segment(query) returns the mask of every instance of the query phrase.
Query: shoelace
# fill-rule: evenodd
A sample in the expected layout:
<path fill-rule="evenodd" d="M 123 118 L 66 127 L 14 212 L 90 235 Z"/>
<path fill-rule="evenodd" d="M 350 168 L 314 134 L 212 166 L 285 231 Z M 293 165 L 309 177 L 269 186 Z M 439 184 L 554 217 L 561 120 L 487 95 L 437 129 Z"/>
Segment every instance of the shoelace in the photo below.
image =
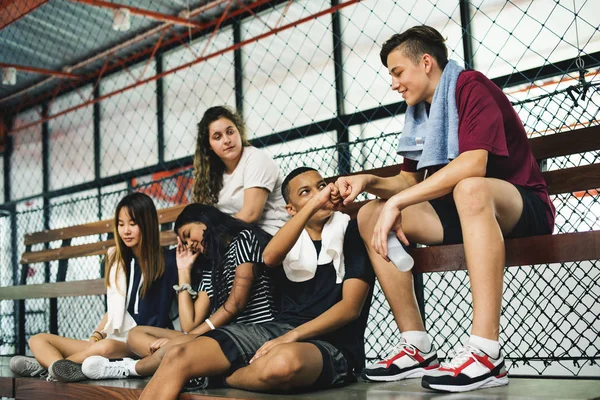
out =
<path fill-rule="evenodd" d="M 40 373 L 40 378 L 41 380 L 45 380 L 49 382 L 57 382 L 57 379 L 56 379 L 47 371 Z"/>
<path fill-rule="evenodd" d="M 393 357 L 402 351 L 412 356 L 416 354 L 417 350 L 414 346 L 404 340 L 402 340 L 394 346 L 392 348 L 388 353 L 388 355 L 384 358 L 387 359 Z"/>
<path fill-rule="evenodd" d="M 125 377 L 129 376 L 129 373 L 126 367 L 125 367 L 119 362 L 109 362 L 104 367 L 104 375 L 107 376 L 113 377 L 114 376 L 121 378 L 125 378 Z"/>
<path fill-rule="evenodd" d="M 463 364 L 470 359 L 473 359 L 476 363 L 481 364 L 479 360 L 472 354 L 477 351 L 474 347 L 468 346 L 461 347 L 456 350 L 452 350 L 449 354 L 452 359 L 448 362 L 442 362 L 441 365 L 442 368 L 454 369 L 459 367 Z"/>
<path fill-rule="evenodd" d="M 42 368 L 40 364 L 36 361 L 25 359 L 25 367 L 23 372 L 26 373 L 30 374 L 34 372 L 40 370 L 38 369 Z"/>

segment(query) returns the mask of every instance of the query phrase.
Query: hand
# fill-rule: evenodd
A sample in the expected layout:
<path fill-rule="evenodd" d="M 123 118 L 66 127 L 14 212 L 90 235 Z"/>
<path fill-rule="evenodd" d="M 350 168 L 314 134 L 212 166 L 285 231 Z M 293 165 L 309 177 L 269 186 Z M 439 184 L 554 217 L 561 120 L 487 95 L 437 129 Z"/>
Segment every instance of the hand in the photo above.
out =
<path fill-rule="evenodd" d="M 344 199 L 343 204 L 345 206 L 353 202 L 359 194 L 363 192 L 367 184 L 367 175 L 354 175 L 352 176 L 344 176 L 337 179 L 335 184 L 339 191 L 340 196 Z"/>
<path fill-rule="evenodd" d="M 177 266 L 178 270 L 191 270 L 192 267 L 199 253 L 193 253 L 181 240 L 177 235 L 177 241 L 176 258 Z"/>
<path fill-rule="evenodd" d="M 164 338 L 160 338 L 156 340 L 149 345 L 149 353 L 152 354 L 169 342 L 170 339 Z"/>
<path fill-rule="evenodd" d="M 337 188 L 334 184 L 330 183 L 311 199 L 314 203 L 314 208 L 319 209 L 336 210 L 339 208 L 341 199 Z"/>
<path fill-rule="evenodd" d="M 292 333 L 291 331 L 275 339 L 269 341 L 263 344 L 258 350 L 250 361 L 249 363 L 253 362 L 257 359 L 265 355 L 276 346 L 282 344 L 295 342 L 297 340 Z"/>
<path fill-rule="evenodd" d="M 408 247 L 409 243 L 402 229 L 402 217 L 400 208 L 391 200 L 388 200 L 383 207 L 380 214 L 374 229 L 371 243 L 374 250 L 386 260 L 389 263 L 387 241 L 388 235 L 390 231 L 394 231 L 398 239 Z"/>

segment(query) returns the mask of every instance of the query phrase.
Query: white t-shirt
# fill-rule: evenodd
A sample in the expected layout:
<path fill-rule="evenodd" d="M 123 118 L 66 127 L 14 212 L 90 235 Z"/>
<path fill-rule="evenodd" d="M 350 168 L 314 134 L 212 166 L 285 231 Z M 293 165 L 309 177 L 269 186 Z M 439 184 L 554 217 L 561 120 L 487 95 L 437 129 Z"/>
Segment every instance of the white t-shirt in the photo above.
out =
<path fill-rule="evenodd" d="M 216 207 L 223 212 L 232 215 L 236 214 L 242 209 L 244 201 L 244 190 L 251 188 L 263 188 L 270 191 L 261 217 L 256 224 L 273 236 L 281 226 L 282 227 L 289 217 L 285 209 L 285 203 L 281 193 L 282 177 L 279 167 L 267 153 L 254 147 L 250 146 L 244 148 L 239 162 L 232 174 L 223 173 L 223 186 L 219 194 L 219 200 Z"/>

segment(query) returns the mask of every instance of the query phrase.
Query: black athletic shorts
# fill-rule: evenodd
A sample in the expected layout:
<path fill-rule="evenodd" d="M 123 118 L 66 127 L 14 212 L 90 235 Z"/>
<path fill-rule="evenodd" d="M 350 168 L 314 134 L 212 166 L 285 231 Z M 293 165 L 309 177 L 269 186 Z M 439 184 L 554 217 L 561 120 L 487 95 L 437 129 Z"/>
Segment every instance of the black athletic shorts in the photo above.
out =
<path fill-rule="evenodd" d="M 530 189 L 517 185 L 513 185 L 518 189 L 523 201 L 523 208 L 522 215 L 510 234 L 504 236 L 507 238 L 514 238 L 547 234 L 552 234 L 552 229 L 548 224 L 546 212 L 546 205 L 541 198 Z M 456 206 L 450 194 L 449 198 L 435 199 L 430 201 L 442 224 L 444 233 L 443 244 L 455 244 L 462 243 L 463 239 L 460 221 Z"/>

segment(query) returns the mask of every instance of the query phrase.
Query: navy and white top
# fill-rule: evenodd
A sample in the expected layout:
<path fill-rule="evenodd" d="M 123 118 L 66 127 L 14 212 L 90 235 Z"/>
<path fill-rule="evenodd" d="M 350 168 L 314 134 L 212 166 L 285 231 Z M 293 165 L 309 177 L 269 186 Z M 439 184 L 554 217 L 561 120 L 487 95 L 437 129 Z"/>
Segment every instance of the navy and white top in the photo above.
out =
<path fill-rule="evenodd" d="M 254 278 L 252 289 L 249 300 L 244 310 L 232 323 L 261 323 L 272 321 L 276 312 L 271 279 L 266 270 L 262 256 L 262 252 L 256 237 L 250 230 L 242 230 L 230 243 L 223 258 L 222 272 L 225 276 L 227 284 L 227 290 L 230 294 L 232 288 L 237 267 L 245 263 L 259 264 L 263 267 L 260 276 Z M 208 269 L 202 272 L 202 277 L 197 291 L 205 291 L 211 300 L 214 294 L 212 282 L 212 271 Z M 214 308 L 212 312 L 217 311 Z"/>
<path fill-rule="evenodd" d="M 134 256 L 132 261 L 129 265 L 133 264 L 128 281 L 128 299 L 127 310 L 138 325 L 152 326 L 172 329 L 173 327 L 169 314 L 175 294 L 172 288 L 178 281 L 178 272 L 176 263 L 175 250 L 170 250 L 164 247 L 163 252 L 165 263 L 165 270 L 163 276 L 154 282 L 148 289 L 143 297 L 139 296 L 142 283 L 141 269 L 138 261 Z"/>

